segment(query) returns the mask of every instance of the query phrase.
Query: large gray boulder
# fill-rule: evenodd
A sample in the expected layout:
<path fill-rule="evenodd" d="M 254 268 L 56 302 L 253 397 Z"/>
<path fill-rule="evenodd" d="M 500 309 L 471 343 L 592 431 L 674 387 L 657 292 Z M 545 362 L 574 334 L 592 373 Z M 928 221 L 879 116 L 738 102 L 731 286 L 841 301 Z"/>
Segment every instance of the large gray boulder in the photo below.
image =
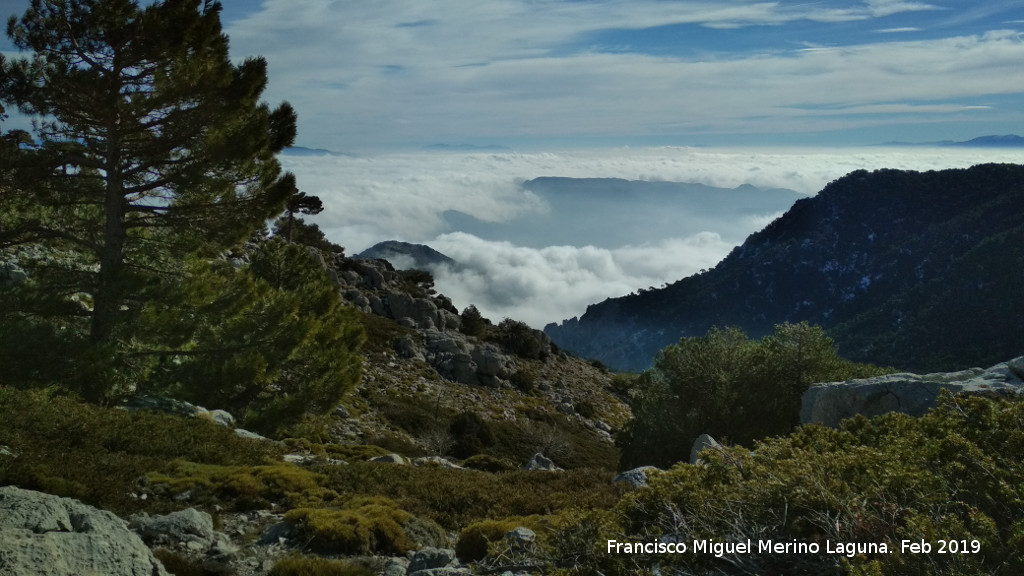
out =
<path fill-rule="evenodd" d="M 133 521 L 132 526 L 139 535 L 147 542 L 163 545 L 183 543 L 187 544 L 191 543 L 204 550 L 209 548 L 216 541 L 217 535 L 214 530 L 214 524 L 211 516 L 207 513 L 191 508 L 186 509 L 155 517 L 142 516 Z"/>
<path fill-rule="evenodd" d="M 712 437 L 706 433 L 700 435 L 694 442 L 691 448 L 689 463 L 692 465 L 698 465 L 702 463 L 700 456 L 702 452 L 709 449 L 716 450 L 721 449 L 721 445 Z"/>
<path fill-rule="evenodd" d="M 664 471 L 654 466 L 643 466 L 622 472 L 615 476 L 612 481 L 614 483 L 627 483 L 636 488 L 644 487 L 648 485 L 648 479 L 654 475 Z"/>
<path fill-rule="evenodd" d="M 860 414 L 871 417 L 890 412 L 899 412 L 915 416 L 921 416 L 934 407 L 942 389 L 955 394 L 981 394 L 1014 395 L 1024 390 L 1024 356 L 1014 360 L 996 365 L 986 369 L 976 368 L 955 372 L 920 375 L 911 373 L 900 373 L 868 378 L 812 385 L 802 396 L 801 423 L 819 423 L 831 427 L 837 427 L 842 420 Z"/>
<path fill-rule="evenodd" d="M 109 576 L 170 576 L 138 536 L 129 530 L 125 522 L 110 512 L 99 510 L 78 501 L 10 486 L 0 487 L 0 576 L 16 576 L 33 575 L 64 576 L 98 575 Z"/>

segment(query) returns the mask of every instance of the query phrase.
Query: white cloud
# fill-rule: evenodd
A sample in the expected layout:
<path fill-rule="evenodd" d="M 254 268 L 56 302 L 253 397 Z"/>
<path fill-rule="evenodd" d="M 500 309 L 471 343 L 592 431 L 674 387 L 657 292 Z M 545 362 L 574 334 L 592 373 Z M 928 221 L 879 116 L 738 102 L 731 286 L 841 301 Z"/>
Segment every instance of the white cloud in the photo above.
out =
<path fill-rule="evenodd" d="M 737 3 L 641 0 L 633 2 L 574 2 L 502 0 L 429 3 L 413 0 L 382 0 L 376 3 L 266 1 L 262 12 L 234 23 L 228 31 L 237 55 L 260 53 L 269 58 L 271 78 L 269 100 L 289 99 L 299 109 L 301 138 L 312 145 L 354 150 L 390 148 L 428 143 L 534 138 L 647 135 L 653 133 L 774 133 L 862 126 L 864 121 L 851 117 L 830 122 L 800 112 L 798 106 L 908 102 L 944 103 L 986 95 L 1024 93 L 1024 75 L 1019 74 L 1019 62 L 1024 60 L 1024 41 L 1013 31 L 908 42 L 881 42 L 810 51 L 740 53 L 689 58 L 581 52 L 574 45 L 591 32 L 689 23 L 716 26 L 866 19 L 933 7 L 921 2 L 873 1 L 837 11 L 812 3 L 790 6 L 775 2 Z M 927 108 L 911 111 L 927 120 Z"/>
<path fill-rule="evenodd" d="M 896 28 L 889 28 L 876 30 L 877 33 L 898 33 L 919 32 L 923 30 L 921 28 L 913 27 L 898 27 Z"/>
<path fill-rule="evenodd" d="M 282 157 L 285 167 L 297 174 L 300 189 L 323 198 L 326 211 L 310 219 L 327 231 L 329 238 L 356 253 L 379 241 L 391 239 L 428 244 L 467 266 L 463 272 L 439 276 L 438 287 L 462 308 L 473 302 L 495 321 L 507 316 L 539 326 L 583 313 L 587 304 L 678 279 L 713 265 L 747 234 L 760 229 L 778 215 L 748 213 L 737 221 L 706 221 L 703 227 L 681 232 L 675 237 L 649 238 L 645 244 L 604 248 L 577 245 L 528 248 L 503 242 L 491 242 L 444 228 L 443 211 L 457 209 L 489 222 L 508 221 L 544 213 L 545 204 L 520 189 L 519 182 L 542 176 L 622 178 L 632 180 L 696 182 L 730 189 L 748 182 L 762 188 L 783 187 L 811 194 L 848 172 L 859 169 L 891 168 L 925 170 L 965 167 L 984 162 L 1024 163 L 1024 150 L 876 147 L 836 149 L 716 149 L 690 148 L 618 149 L 537 153 L 435 153 L 397 154 L 366 158 L 332 157 Z"/>
<path fill-rule="evenodd" d="M 556 246 L 539 249 L 520 247 L 504 242 L 489 242 L 464 233 L 445 234 L 435 239 L 431 245 L 463 264 L 464 269 L 436 273 L 436 285 L 439 291 L 449 296 L 460 309 L 472 303 L 486 316 L 496 321 L 509 317 L 524 321 L 539 329 L 546 324 L 582 314 L 587 305 L 651 286 L 660 286 L 712 266 L 733 248 L 715 233 L 705 232 L 683 239 L 671 238 L 640 246 L 626 246 L 612 250 L 592 247 Z"/>

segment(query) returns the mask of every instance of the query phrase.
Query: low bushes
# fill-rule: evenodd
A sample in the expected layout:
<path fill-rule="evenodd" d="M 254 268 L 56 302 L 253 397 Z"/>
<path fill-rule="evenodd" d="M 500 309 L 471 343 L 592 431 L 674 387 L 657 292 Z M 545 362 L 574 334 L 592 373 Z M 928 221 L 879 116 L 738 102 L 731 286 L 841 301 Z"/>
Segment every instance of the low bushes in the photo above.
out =
<path fill-rule="evenodd" d="M 0 442 L 18 457 L 0 457 L 0 484 L 10 484 L 60 495 L 78 498 L 89 504 L 122 514 L 152 508 L 157 504 L 132 498 L 131 493 L 138 491 L 137 480 L 149 472 L 163 468 L 175 458 L 204 464 L 224 466 L 255 465 L 280 457 L 284 450 L 275 444 L 240 438 L 231 430 L 202 419 L 185 418 L 155 413 L 105 409 L 41 390 L 27 391 L 0 388 Z"/>
<path fill-rule="evenodd" d="M 377 572 L 366 566 L 345 561 L 327 559 L 316 556 L 292 555 L 277 561 L 271 569 L 267 576 L 373 576 Z"/>
<path fill-rule="evenodd" d="M 435 546 L 443 545 L 445 537 L 442 529 L 435 524 L 416 519 L 412 514 L 400 509 L 394 501 L 381 497 L 358 497 L 352 499 L 339 509 L 299 508 L 286 513 L 285 519 L 296 531 L 301 541 L 306 541 L 310 550 L 330 554 L 402 554 L 425 545 Z"/>

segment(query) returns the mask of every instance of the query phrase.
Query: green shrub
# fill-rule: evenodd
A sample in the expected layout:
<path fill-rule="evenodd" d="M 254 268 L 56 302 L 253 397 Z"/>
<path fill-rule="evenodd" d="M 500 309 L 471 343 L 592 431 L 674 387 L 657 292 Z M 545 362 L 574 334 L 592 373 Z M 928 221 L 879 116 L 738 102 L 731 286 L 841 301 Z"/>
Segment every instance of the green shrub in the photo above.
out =
<path fill-rule="evenodd" d="M 517 389 L 524 394 L 528 394 L 533 391 L 535 384 L 535 377 L 531 371 L 524 369 L 519 369 L 510 376 L 510 383 Z"/>
<path fill-rule="evenodd" d="M 323 487 L 327 476 L 290 464 L 284 463 L 256 466 L 224 466 L 192 463 L 181 459 L 171 463 L 166 472 L 151 472 L 147 477 L 150 483 L 157 485 L 165 485 L 173 494 L 198 489 L 216 496 L 221 501 L 232 502 L 236 509 L 252 509 L 266 507 L 271 503 L 280 503 L 289 507 L 319 505 L 337 498 L 339 494 Z"/>
<path fill-rule="evenodd" d="M 577 413 L 585 418 L 593 418 L 596 414 L 596 410 L 593 404 L 588 401 L 584 400 L 575 403 L 574 408 Z"/>
<path fill-rule="evenodd" d="M 0 442 L 18 454 L 18 458 L 0 458 L 0 484 L 11 484 L 81 499 L 89 504 L 121 514 L 165 506 L 152 500 L 145 501 L 132 498 L 130 494 L 139 490 L 137 480 L 150 472 L 166 468 L 171 460 L 180 459 L 203 464 L 223 466 L 255 465 L 280 457 L 284 449 L 272 443 L 242 439 L 231 430 L 206 420 L 146 412 L 106 409 L 43 391 L 21 391 L 0 387 Z"/>
<path fill-rule="evenodd" d="M 314 556 L 292 555 L 278 560 L 271 569 L 267 576 L 373 576 L 377 572 L 367 566 L 340 560 L 332 560 Z"/>
<path fill-rule="evenodd" d="M 896 576 L 906 574 L 952 575 L 1017 574 L 1024 570 L 1024 471 L 1019 464 L 1024 458 L 1024 402 L 944 395 L 939 406 L 921 419 L 893 413 L 870 420 L 860 416 L 845 422 L 839 431 L 808 425 L 788 436 L 768 439 L 751 452 L 737 447 L 706 454 L 704 466 L 679 465 L 652 480 L 649 488 L 626 495 L 618 507 L 625 539 L 664 534 L 687 542 L 697 538 L 819 543 L 820 554 L 738 554 L 719 559 L 711 555 L 676 555 L 656 557 L 666 571 L 684 573 L 884 574 Z M 825 553 L 825 541 L 884 543 L 889 550 L 846 556 Z M 976 541 L 980 554 L 940 554 L 938 540 Z M 901 548 L 901 541 L 933 543 L 930 553 L 908 553 Z"/>
<path fill-rule="evenodd" d="M 461 531 L 455 546 L 456 556 L 464 562 L 478 561 L 487 557 L 490 545 L 503 540 L 505 535 L 510 531 L 521 526 L 537 531 L 547 527 L 549 523 L 546 517 L 537 515 L 526 517 L 513 516 L 499 520 L 484 520 L 472 523 Z"/>
<path fill-rule="evenodd" d="M 460 331 L 467 335 L 480 338 L 486 334 L 487 328 L 491 325 L 490 321 L 483 317 L 477 308 L 471 304 L 465 308 L 461 314 L 461 320 Z"/>
<path fill-rule="evenodd" d="M 432 275 L 429 271 L 416 269 L 396 270 L 396 274 L 404 291 L 409 292 L 413 297 L 420 298 L 425 298 L 435 294 L 434 285 L 434 279 Z"/>
<path fill-rule="evenodd" d="M 617 373 L 612 376 L 611 385 L 612 390 L 621 397 L 628 398 L 635 386 L 639 375 L 634 373 Z"/>
<path fill-rule="evenodd" d="M 287 513 L 284 518 L 296 531 L 302 541 L 307 542 L 310 550 L 331 554 L 403 554 L 407 551 L 418 549 L 419 544 L 406 526 L 415 526 L 415 532 L 424 532 L 424 523 L 414 521 L 413 515 L 399 508 L 395 501 L 382 497 L 359 497 L 351 500 L 340 509 L 300 508 Z M 443 531 L 435 526 L 432 544 L 443 538 Z"/>
<path fill-rule="evenodd" d="M 323 448 L 327 456 L 351 462 L 369 460 L 373 458 L 386 455 L 391 452 L 379 446 L 371 445 L 353 445 L 325 444 Z"/>
<path fill-rule="evenodd" d="M 476 454 L 462 461 L 461 465 L 466 468 L 493 473 L 507 472 L 516 469 L 516 466 L 502 459 L 486 454 Z"/>
<path fill-rule="evenodd" d="M 453 442 L 451 451 L 456 458 L 467 458 L 482 451 L 486 447 L 494 444 L 494 435 L 488 423 L 475 412 L 462 412 L 450 424 L 448 430 Z"/>
<path fill-rule="evenodd" d="M 347 466 L 323 466 L 316 469 L 328 477 L 324 486 L 347 498 L 370 494 L 389 498 L 400 504 L 401 508 L 425 520 L 432 520 L 448 530 L 458 530 L 471 522 L 483 519 L 516 515 L 546 514 L 572 507 L 609 509 L 626 490 L 621 484 L 611 484 L 612 473 L 606 470 L 577 469 L 554 474 L 540 474 L 517 470 L 496 474 L 477 471 L 424 467 L 383 466 L 375 463 L 355 462 Z"/>
<path fill-rule="evenodd" d="M 651 464 L 663 467 L 687 460 L 693 441 L 703 432 L 722 440 L 747 445 L 758 439 L 790 432 L 799 422 L 800 399 L 811 383 L 842 380 L 879 374 L 883 371 L 873 366 L 854 364 L 839 357 L 832 341 L 820 327 L 801 323 L 776 325 L 775 333 L 760 340 L 749 340 L 739 328 L 713 329 L 704 337 L 685 338 L 659 352 L 652 368 L 640 376 L 630 402 L 634 417 L 617 439 L 622 451 L 621 469 Z"/>
<path fill-rule="evenodd" d="M 237 270 L 227 261 L 192 260 L 165 298 L 148 302 L 139 319 L 146 335 L 142 342 L 157 360 L 143 388 L 201 405 L 226 409 L 240 418 L 243 427 L 278 436 L 308 415 L 325 415 L 334 410 L 345 394 L 355 387 L 361 376 L 360 348 L 366 338 L 352 308 L 345 305 L 320 260 L 306 247 L 274 238 L 259 244 L 250 254 L 251 264 Z"/>
<path fill-rule="evenodd" d="M 548 342 L 542 332 L 532 329 L 527 323 L 506 318 L 498 324 L 494 338 L 505 348 L 520 357 L 527 359 L 544 360 L 551 354 Z"/>

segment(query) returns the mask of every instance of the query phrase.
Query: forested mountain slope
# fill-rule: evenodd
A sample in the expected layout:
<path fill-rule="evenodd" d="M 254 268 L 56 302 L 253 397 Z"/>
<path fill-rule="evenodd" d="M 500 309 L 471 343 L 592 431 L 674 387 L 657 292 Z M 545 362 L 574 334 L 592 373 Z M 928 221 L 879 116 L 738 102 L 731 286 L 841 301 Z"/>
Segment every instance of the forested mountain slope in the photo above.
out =
<path fill-rule="evenodd" d="M 824 326 L 835 339 L 844 357 L 919 371 L 947 370 L 973 365 L 988 365 L 1024 351 L 1024 333 L 1014 325 L 1024 312 L 1024 166 L 987 164 L 965 169 L 919 172 L 895 170 L 855 171 L 827 185 L 817 196 L 797 201 L 784 215 L 746 240 L 713 269 L 664 287 L 590 305 L 583 317 L 549 325 L 545 330 L 558 345 L 618 369 L 646 369 L 656 351 L 684 336 L 702 335 L 712 326 L 738 325 L 752 336 L 765 335 L 778 323 L 806 321 Z"/>

